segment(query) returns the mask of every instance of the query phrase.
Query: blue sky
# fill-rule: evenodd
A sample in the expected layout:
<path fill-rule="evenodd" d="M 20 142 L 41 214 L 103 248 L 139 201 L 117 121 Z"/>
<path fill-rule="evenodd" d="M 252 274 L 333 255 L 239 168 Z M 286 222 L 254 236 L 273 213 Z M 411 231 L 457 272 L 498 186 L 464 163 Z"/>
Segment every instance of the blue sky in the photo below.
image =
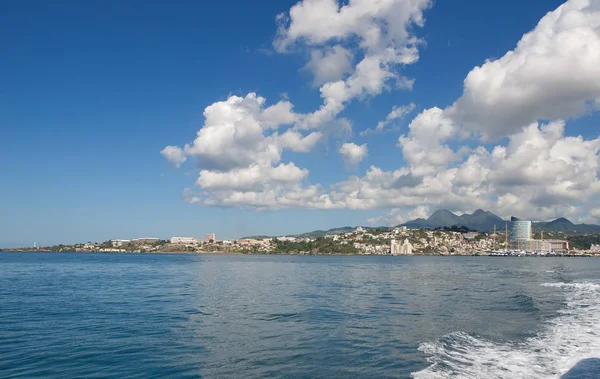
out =
<path fill-rule="evenodd" d="M 23 1 L 4 4 L 0 17 L 0 138 L 3 157 L 0 161 L 0 246 L 14 246 L 143 237 L 200 236 L 214 231 L 220 239 L 256 234 L 278 235 L 346 225 L 393 224 L 443 207 L 467 213 L 481 206 L 505 216 L 514 213 L 539 220 L 565 214 L 575 220 L 594 222 L 596 202 L 598 117 L 593 103 L 585 112 L 567 107 L 551 113 L 540 107 L 532 114 L 506 132 L 498 132 L 498 123 L 487 126 L 473 109 L 483 107 L 470 103 L 446 110 L 463 95 L 465 78 L 473 68 L 505 56 L 546 15 L 564 2 L 551 0 L 484 2 L 468 0 L 429 3 L 423 0 L 417 13 L 425 18 L 421 26 L 406 23 L 407 35 L 419 38 L 417 59 L 409 64 L 385 63 L 387 72 L 415 81 L 411 89 L 397 88 L 392 78 L 374 92 L 364 91 L 345 97 L 343 110 L 307 129 L 301 124 L 324 103 L 311 71 L 305 67 L 312 53 L 338 45 L 353 53 L 350 71 L 330 81 L 349 81 L 363 57 L 380 54 L 387 47 L 383 41 L 364 50 L 360 45 L 360 28 L 379 24 L 376 16 L 347 21 L 343 34 L 321 41 L 322 31 L 305 29 L 317 24 L 310 13 L 302 19 L 289 15 L 295 1 L 204 3 L 184 1 L 155 2 L 127 1 Z M 569 178 L 563 177 L 553 193 L 540 195 L 550 185 L 509 187 L 506 178 L 491 177 L 490 171 L 502 172 L 504 163 L 494 162 L 486 166 L 486 177 L 467 187 L 454 176 L 455 196 L 443 199 L 429 191 L 444 182 L 431 182 L 467 161 L 479 145 L 491 154 L 494 146 L 507 146 L 511 140 L 542 138 L 538 133 L 519 135 L 531 121 L 555 122 L 565 121 L 563 143 L 576 149 L 568 137 L 581 135 L 589 150 L 581 175 L 588 181 L 570 185 L 594 189 L 576 203 L 559 189 Z M 250 92 L 266 99 L 263 109 L 284 100 L 293 104 L 292 121 L 264 131 L 265 136 L 292 130 L 303 136 L 319 132 L 320 140 L 307 148 L 281 147 L 281 157 L 265 163 L 245 161 L 234 167 L 214 169 L 222 155 L 210 156 L 211 165 L 204 165 L 208 154 L 200 147 L 177 169 L 159 153 L 168 145 L 183 149 L 186 143 L 191 145 L 205 122 L 204 108 L 235 96 L 245 98 Z M 401 135 L 423 148 L 415 119 L 435 106 L 445 110 L 440 117 L 451 119 L 447 137 L 437 142 L 459 155 L 440 165 L 407 157 L 407 145 L 398 143 Z M 398 193 L 376 193 L 390 186 L 368 187 L 379 180 L 365 175 L 373 165 L 393 178 L 409 176 L 422 184 Z M 301 179 L 253 180 L 249 188 L 224 183 L 253 166 L 265 179 L 277 166 L 294 163 L 279 174 L 301 175 Z M 600 102 L 598 87 L 582 89 L 576 86 L 566 95 L 557 94 L 551 109 L 575 101 Z M 414 111 L 390 123 L 386 132 L 360 136 L 360 132 L 376 126 L 394 107 L 415 103 Z M 574 11 L 597 16 L 597 2 L 571 1 Z M 340 153 L 343 144 L 369 149 L 366 156 L 351 156 Z M 293 202 L 288 199 L 317 184 L 319 194 Z M 539 83 L 556 84 L 556 70 L 541 71 Z M 361 182 L 360 195 L 340 188 L 351 178 Z M 279 193 L 273 200 L 234 200 L 271 192 Z M 596 80 L 595 71 L 583 68 L 584 82 Z M 394 22 L 408 16 L 399 10 L 384 21 Z M 598 26 L 591 21 L 586 27 L 599 39 Z M 573 31 L 556 21 L 556 33 Z M 392 45 L 398 47 L 407 41 L 394 35 Z M 228 147 L 234 156 L 243 139 Z M 195 184 L 204 169 L 205 187 Z M 527 205 L 515 205 L 511 197 L 520 197 Z M 278 24 L 275 17 L 282 12 L 288 18 Z M 429 132 L 443 134 L 438 123 Z M 583 164 L 551 155 L 578 167 Z M 420 3 L 416 0 L 398 0 L 394 3 Z M 293 35 L 296 26 L 306 34 Z M 336 3 L 332 0 L 315 1 L 311 3 Z M 352 125 L 350 133 L 342 122 Z M 276 46 L 285 39 L 286 47 Z M 475 117 L 477 126 L 468 123 Z"/>

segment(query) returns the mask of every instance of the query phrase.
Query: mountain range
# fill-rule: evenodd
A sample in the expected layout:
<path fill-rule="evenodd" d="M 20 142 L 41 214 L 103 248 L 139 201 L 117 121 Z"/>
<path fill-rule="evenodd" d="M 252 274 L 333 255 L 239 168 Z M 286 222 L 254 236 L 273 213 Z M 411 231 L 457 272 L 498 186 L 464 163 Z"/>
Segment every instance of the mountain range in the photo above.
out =
<path fill-rule="evenodd" d="M 490 212 L 479 209 L 471 214 L 464 214 L 459 216 L 445 209 L 435 211 L 428 219 L 419 218 L 405 223 L 398 226 L 405 226 L 411 228 L 418 228 L 431 229 L 458 226 L 464 226 L 470 229 L 482 232 L 489 232 L 493 231 L 495 226 L 498 231 L 504 230 L 506 223 L 502 218 Z M 551 232 L 569 234 L 595 234 L 600 233 L 600 226 L 591 224 L 575 224 L 565 218 L 561 217 L 553 221 L 547 222 L 534 222 L 532 227 L 534 232 Z"/>
<path fill-rule="evenodd" d="M 445 209 L 436 210 L 428 219 L 419 218 L 405 223 L 398 226 L 405 226 L 409 228 L 416 228 L 431 229 L 456 226 L 460 227 L 463 226 L 473 230 L 484 232 L 493 231 L 495 225 L 497 230 L 504 230 L 506 222 L 502 218 L 490 212 L 479 209 L 471 214 L 464 214 L 459 216 Z"/>
<path fill-rule="evenodd" d="M 497 231 L 501 233 L 505 230 L 507 221 L 491 212 L 479 209 L 471 214 L 464 214 L 459 216 L 445 209 L 436 210 L 428 219 L 420 218 L 398 225 L 416 229 L 428 229 L 459 227 L 463 226 L 481 232 L 492 232 L 495 226 Z M 600 225 L 588 224 L 575 224 L 563 217 L 547 222 L 533 222 L 533 232 L 542 232 L 561 233 L 567 235 L 596 234 L 600 234 Z M 333 234 L 341 234 L 354 231 L 357 227 L 345 226 L 326 230 L 317 230 L 310 232 L 296 235 L 297 237 L 310 238 L 317 238 Z M 265 236 L 258 237 L 245 237 L 248 238 L 272 238 Z M 378 229 L 375 227 L 362 227 L 365 229 Z"/>

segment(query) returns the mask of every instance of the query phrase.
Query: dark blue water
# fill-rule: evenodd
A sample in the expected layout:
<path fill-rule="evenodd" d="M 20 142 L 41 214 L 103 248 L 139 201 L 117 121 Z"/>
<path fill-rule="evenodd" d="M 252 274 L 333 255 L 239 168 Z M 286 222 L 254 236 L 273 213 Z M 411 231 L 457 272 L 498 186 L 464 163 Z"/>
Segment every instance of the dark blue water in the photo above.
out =
<path fill-rule="evenodd" d="M 559 378 L 588 358 L 600 358 L 600 259 L 443 257 L 321 257 L 217 255 L 165 255 L 0 253 L 0 378 L 411 378 Z"/>

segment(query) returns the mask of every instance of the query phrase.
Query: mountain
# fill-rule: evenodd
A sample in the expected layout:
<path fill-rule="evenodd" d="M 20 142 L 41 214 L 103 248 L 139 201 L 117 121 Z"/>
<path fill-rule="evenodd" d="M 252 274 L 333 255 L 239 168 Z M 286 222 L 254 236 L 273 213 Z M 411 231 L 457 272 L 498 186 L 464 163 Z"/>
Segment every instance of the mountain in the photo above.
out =
<path fill-rule="evenodd" d="M 504 233 L 506 221 L 491 212 L 479 209 L 471 214 L 464 214 L 459 216 L 445 209 L 441 209 L 435 211 L 428 219 L 418 218 L 397 226 L 404 226 L 415 229 L 432 229 L 456 226 L 457 227 L 463 226 L 475 231 L 486 232 L 492 232 L 495 225 L 498 233 Z M 532 226 L 534 232 L 538 232 L 542 231 L 547 232 L 560 233 L 568 235 L 589 234 L 600 234 L 600 225 L 584 224 L 574 224 L 567 219 L 562 217 L 553 221 L 547 222 L 534 222 Z M 294 235 L 295 237 L 306 238 L 320 238 L 326 235 L 347 233 L 356 230 L 356 227 L 345 226 L 326 230 L 317 230 L 306 233 Z M 276 237 L 259 236 L 257 237 L 246 237 L 249 238 L 274 238 Z M 379 229 L 376 227 L 362 227 L 366 230 Z"/>
<path fill-rule="evenodd" d="M 494 230 L 494 224 L 499 232 L 505 230 L 506 221 L 491 212 L 479 209 L 471 214 L 464 214 L 459 216 L 445 209 L 435 211 L 428 219 L 419 218 L 405 223 L 398 226 L 405 226 L 411 228 L 431 229 L 458 226 L 456 227 L 464 226 L 470 229 L 482 232 L 490 232 Z M 583 234 L 600 234 L 600 226 L 589 224 L 575 224 L 563 217 L 549 222 L 534 222 L 532 226 L 534 232 L 541 232 L 539 231 L 559 233 L 570 235 Z"/>
<path fill-rule="evenodd" d="M 591 224 L 575 224 L 565 218 L 561 217 L 553 221 L 547 222 L 539 222 L 533 223 L 533 230 L 536 232 L 550 232 L 561 233 L 570 235 L 581 234 L 600 234 L 600 226 Z"/>
<path fill-rule="evenodd" d="M 401 225 L 411 228 L 424 228 L 431 229 L 456 226 L 458 227 L 462 226 L 482 232 L 489 232 L 494 230 L 494 225 L 499 230 L 503 230 L 505 226 L 505 221 L 498 216 L 490 212 L 479 209 L 472 214 L 464 214 L 459 216 L 445 209 L 435 211 L 427 220 L 421 218 L 413 220 Z"/>

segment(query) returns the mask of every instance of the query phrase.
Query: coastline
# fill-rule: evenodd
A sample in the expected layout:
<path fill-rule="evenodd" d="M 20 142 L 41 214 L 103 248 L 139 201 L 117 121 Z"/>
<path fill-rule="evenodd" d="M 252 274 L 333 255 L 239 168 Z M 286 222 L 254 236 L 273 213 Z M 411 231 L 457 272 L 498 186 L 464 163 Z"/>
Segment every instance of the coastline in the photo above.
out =
<path fill-rule="evenodd" d="M 315 253 L 311 254 L 289 253 L 247 253 L 231 251 L 219 251 L 211 252 L 199 251 L 195 252 L 169 251 L 141 252 L 110 252 L 88 251 L 65 251 L 59 252 L 44 250 L 26 250 L 12 249 L 10 250 L 0 250 L 0 254 L 5 253 L 23 253 L 27 254 L 36 253 L 51 254 L 58 253 L 81 254 L 127 254 L 134 255 L 136 254 L 151 255 L 232 255 L 283 256 L 348 256 L 357 257 L 355 256 L 381 257 L 385 256 L 390 257 L 479 257 L 502 258 L 600 258 L 600 255 L 593 255 L 587 254 L 577 255 L 573 254 L 555 255 L 520 256 L 516 255 L 512 256 L 502 256 L 475 254 L 465 255 L 459 254 L 455 255 L 433 254 L 392 255 L 390 254 L 353 254 L 331 253 Z"/>

